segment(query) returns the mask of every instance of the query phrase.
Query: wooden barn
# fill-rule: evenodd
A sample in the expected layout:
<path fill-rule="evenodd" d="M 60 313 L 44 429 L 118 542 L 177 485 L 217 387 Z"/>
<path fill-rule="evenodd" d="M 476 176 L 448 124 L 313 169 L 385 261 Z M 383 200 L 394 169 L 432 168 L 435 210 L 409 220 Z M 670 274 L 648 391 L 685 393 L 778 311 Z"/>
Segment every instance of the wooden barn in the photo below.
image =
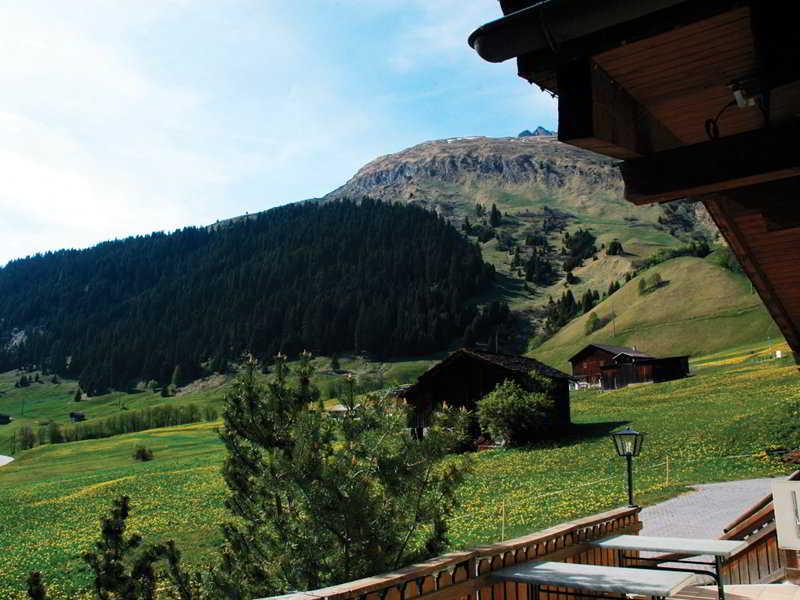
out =
<path fill-rule="evenodd" d="M 0 413 L 0 425 L 4 425 L 10 423 L 12 419 L 10 415 Z"/>
<path fill-rule="evenodd" d="M 556 401 L 554 420 L 560 427 L 567 427 L 570 422 L 569 387 L 570 376 L 558 370 L 529 357 L 505 354 L 462 348 L 421 375 L 415 384 L 402 391 L 402 397 L 413 409 L 410 426 L 414 428 L 418 436 L 422 436 L 432 411 L 443 406 L 460 407 L 475 410 L 478 401 L 502 382 L 509 379 L 530 384 L 530 373 L 537 373 L 554 382 Z M 480 432 L 476 429 L 473 433 L 477 436 Z"/>
<path fill-rule="evenodd" d="M 568 360 L 572 366 L 573 377 L 590 385 L 599 385 L 604 389 L 617 389 L 631 384 L 652 382 L 654 383 L 679 379 L 689 375 L 688 356 L 678 356 L 658 358 L 633 348 L 622 347 L 603 344 L 589 344 Z"/>
<path fill-rule="evenodd" d="M 800 362 L 800 175 L 800 152 L 796 151 L 800 121 L 800 53 L 795 3 L 764 0 L 624 0 L 612 2 L 579 2 L 567 0 L 499 0 L 503 16 L 476 29 L 469 38 L 470 45 L 488 62 L 516 59 L 518 75 L 558 97 L 558 140 L 620 160 L 626 199 L 637 206 L 690 199 L 704 204 Z"/>

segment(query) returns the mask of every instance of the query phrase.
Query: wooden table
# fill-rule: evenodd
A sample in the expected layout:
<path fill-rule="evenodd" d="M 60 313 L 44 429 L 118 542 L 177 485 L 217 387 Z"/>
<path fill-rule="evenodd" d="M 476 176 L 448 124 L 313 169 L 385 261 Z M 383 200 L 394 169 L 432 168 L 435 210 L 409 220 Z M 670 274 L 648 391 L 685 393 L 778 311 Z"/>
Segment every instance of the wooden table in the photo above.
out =
<path fill-rule="evenodd" d="M 721 571 L 724 560 L 745 547 L 747 542 L 725 540 L 661 537 L 656 537 L 632 535 L 621 535 L 591 542 L 594 547 L 619 550 L 620 565 L 624 567 L 626 560 L 626 551 L 643 551 L 673 554 L 689 557 L 708 555 L 713 556 L 714 562 L 695 561 L 683 559 L 669 560 L 671 562 L 692 565 L 710 566 L 714 568 L 713 573 L 717 586 L 719 600 L 724 600 L 724 586 L 722 580 Z M 658 566 L 659 569 L 680 572 L 703 573 L 698 569 L 690 569 L 679 567 L 670 567 Z M 664 559 L 635 557 L 631 560 L 651 562 L 657 565 L 666 561 Z"/>
<path fill-rule="evenodd" d="M 646 596 L 658 599 L 663 599 L 678 592 L 685 587 L 702 583 L 695 574 L 659 569 L 630 568 L 545 561 L 531 561 L 499 570 L 491 574 L 490 579 L 497 581 L 512 581 L 531 585 L 533 589 L 532 599 L 537 600 L 540 587 L 556 587 L 610 594 L 628 594 Z M 559 591 L 558 595 L 574 595 L 585 596 L 588 594 L 571 594 Z"/>

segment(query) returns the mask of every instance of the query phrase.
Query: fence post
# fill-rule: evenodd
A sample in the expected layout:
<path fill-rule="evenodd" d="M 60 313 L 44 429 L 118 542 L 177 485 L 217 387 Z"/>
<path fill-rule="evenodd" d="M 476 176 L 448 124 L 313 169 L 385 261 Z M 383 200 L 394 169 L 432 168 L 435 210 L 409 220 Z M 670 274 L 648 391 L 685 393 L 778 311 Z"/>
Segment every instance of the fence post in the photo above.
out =
<path fill-rule="evenodd" d="M 505 538 L 505 533 L 506 511 L 506 504 L 504 499 L 502 502 L 501 531 L 501 542 L 503 542 Z"/>
<path fill-rule="evenodd" d="M 670 482 L 670 458 L 668 454 L 666 457 L 666 486 L 669 486 Z"/>

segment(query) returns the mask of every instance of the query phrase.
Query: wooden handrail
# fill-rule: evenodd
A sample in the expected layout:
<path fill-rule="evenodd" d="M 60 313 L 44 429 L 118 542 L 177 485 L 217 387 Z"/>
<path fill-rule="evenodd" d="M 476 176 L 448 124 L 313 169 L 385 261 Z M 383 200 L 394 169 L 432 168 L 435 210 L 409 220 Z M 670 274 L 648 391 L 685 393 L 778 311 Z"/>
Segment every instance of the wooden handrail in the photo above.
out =
<path fill-rule="evenodd" d="M 489 583 L 488 577 L 491 572 L 509 565 L 546 557 L 559 560 L 581 560 L 597 564 L 616 564 L 617 553 L 600 551 L 589 547 L 585 542 L 623 533 L 637 533 L 641 527 L 639 519 L 640 507 L 623 507 L 558 525 L 527 535 L 499 543 L 481 546 L 465 551 L 446 554 L 393 572 L 314 590 L 273 597 L 268 600 L 408 600 L 412 598 L 422 600 L 457 600 L 480 589 L 490 590 L 495 586 L 516 584 Z"/>
<path fill-rule="evenodd" d="M 744 539 L 749 535 L 761 528 L 765 524 L 774 520 L 774 509 L 771 502 L 764 506 L 738 524 L 720 537 L 720 539 L 731 540 Z"/>
<path fill-rule="evenodd" d="M 753 505 L 723 529 L 723 533 L 727 533 L 736 527 L 741 523 L 772 502 L 772 494 L 770 493 Z M 800 470 L 799 470 L 792 473 L 787 480 L 794 481 L 800 480 Z"/>
<path fill-rule="evenodd" d="M 744 521 L 768 505 L 772 503 L 772 494 L 770 493 L 753 505 L 740 515 L 733 521 L 723 528 L 723 535 L 735 528 Z"/>

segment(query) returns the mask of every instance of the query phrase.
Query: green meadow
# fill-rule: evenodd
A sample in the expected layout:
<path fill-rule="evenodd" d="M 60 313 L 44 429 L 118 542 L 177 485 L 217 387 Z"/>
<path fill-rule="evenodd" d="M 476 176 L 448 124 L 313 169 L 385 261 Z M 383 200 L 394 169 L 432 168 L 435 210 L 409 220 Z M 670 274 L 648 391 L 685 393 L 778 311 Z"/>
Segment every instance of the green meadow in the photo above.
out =
<path fill-rule="evenodd" d="M 685 491 L 688 484 L 789 473 L 790 468 L 764 452 L 779 442 L 771 436 L 788 403 L 797 397 L 797 367 L 786 360 L 761 361 L 767 349 L 763 346 L 718 353 L 698 360 L 694 376 L 680 381 L 632 387 L 611 392 L 583 391 L 572 394 L 573 436 L 558 443 L 518 450 L 493 450 L 472 455 L 472 472 L 459 491 L 460 501 L 449 524 L 453 549 L 506 538 L 618 505 L 625 500 L 622 460 L 614 456 L 607 434 L 612 429 L 627 424 L 647 433 L 642 455 L 636 463 L 637 500 L 648 504 Z M 18 454 L 14 462 L 0 469 L 0 597 L 19 598 L 29 571 L 42 570 L 58 598 L 73 598 L 89 579 L 79 557 L 97 535 L 99 521 L 114 497 L 127 493 L 132 499 L 131 527 L 151 541 L 175 538 L 191 566 L 212 564 L 220 537 L 219 526 L 226 518 L 224 485 L 219 471 L 225 454 L 216 432 L 221 422 L 158 429 L 97 440 L 42 446 Z M 50 400 L 34 394 L 36 387 L 23 389 L 33 419 L 58 418 L 68 405 L 69 381 L 60 389 L 45 383 L 39 388 Z M 179 402 L 220 402 L 229 381 L 165 400 Z M 416 376 L 429 362 L 373 366 L 387 379 Z M 115 396 L 83 402 L 79 404 L 91 417 L 115 410 Z M 152 461 L 143 463 L 132 460 L 135 446 L 144 444 L 155 453 Z M 144 392 L 123 398 L 126 403 L 163 402 L 162 398 Z M 5 390 L 2 402 L 16 406 L 20 390 Z M 358 359 L 345 359 L 341 367 L 369 368 Z M 321 385 L 335 374 L 318 375 Z"/>

